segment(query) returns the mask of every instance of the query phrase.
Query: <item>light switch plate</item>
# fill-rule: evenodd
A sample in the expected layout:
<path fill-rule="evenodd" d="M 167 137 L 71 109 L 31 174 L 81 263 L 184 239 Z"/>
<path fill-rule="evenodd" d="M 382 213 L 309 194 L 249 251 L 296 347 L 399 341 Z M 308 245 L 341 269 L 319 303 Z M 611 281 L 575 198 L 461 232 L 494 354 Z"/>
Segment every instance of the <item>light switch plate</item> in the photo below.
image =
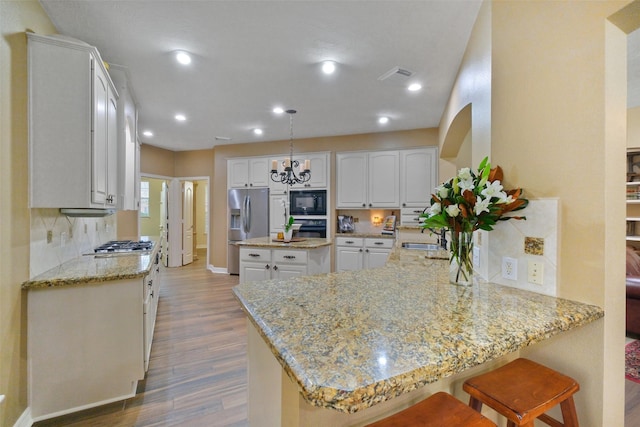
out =
<path fill-rule="evenodd" d="M 534 261 L 530 260 L 528 263 L 528 282 L 535 284 L 542 285 L 543 283 L 544 267 L 544 263 L 540 261 Z"/>

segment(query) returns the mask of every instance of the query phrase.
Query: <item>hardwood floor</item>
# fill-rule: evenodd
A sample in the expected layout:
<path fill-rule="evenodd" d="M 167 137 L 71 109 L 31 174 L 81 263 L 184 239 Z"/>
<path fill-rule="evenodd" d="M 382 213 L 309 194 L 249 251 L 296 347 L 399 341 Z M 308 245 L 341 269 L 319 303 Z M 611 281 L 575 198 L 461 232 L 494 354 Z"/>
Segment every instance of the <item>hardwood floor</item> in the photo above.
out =
<path fill-rule="evenodd" d="M 238 276 L 214 274 L 205 269 L 205 254 L 201 254 L 193 264 L 179 268 L 163 269 L 158 312 L 149 368 L 145 381 L 139 383 L 137 395 L 131 399 L 36 423 L 34 427 L 57 426 L 110 426 L 126 427 L 134 426 L 248 426 L 247 416 L 246 328 L 244 315 L 230 289 L 238 283 Z"/>
<path fill-rule="evenodd" d="M 131 399 L 36 423 L 34 427 L 67 426 L 72 427 L 191 426 L 248 426 L 247 408 L 246 335 L 245 317 L 230 289 L 238 283 L 238 277 L 211 273 L 205 269 L 206 254 L 200 254 L 197 261 L 187 267 L 163 269 L 159 306 L 149 370 L 145 381 L 139 383 L 137 395 Z M 625 380 L 625 427 L 636 427 L 640 425 L 640 384 Z"/>

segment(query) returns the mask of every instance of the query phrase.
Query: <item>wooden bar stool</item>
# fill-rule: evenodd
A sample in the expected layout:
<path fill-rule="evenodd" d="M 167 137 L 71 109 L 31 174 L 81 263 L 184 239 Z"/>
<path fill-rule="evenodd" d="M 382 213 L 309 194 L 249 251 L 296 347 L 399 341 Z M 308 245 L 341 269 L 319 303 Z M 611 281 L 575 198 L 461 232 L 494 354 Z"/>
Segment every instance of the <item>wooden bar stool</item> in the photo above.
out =
<path fill-rule="evenodd" d="M 579 427 L 573 396 L 579 389 L 579 385 L 574 379 L 527 359 L 519 358 L 491 372 L 469 379 L 463 384 L 463 388 L 470 396 L 469 406 L 480 412 L 484 403 L 508 419 L 507 427 L 521 426 L 533 427 L 536 418 L 553 427 Z M 560 403 L 563 419 L 562 423 L 544 413 L 550 409 Z"/>
<path fill-rule="evenodd" d="M 496 427 L 496 425 L 476 411 L 445 392 L 438 392 L 424 400 L 400 412 L 368 425 L 367 427 L 417 427 L 421 426 L 438 427 Z"/>

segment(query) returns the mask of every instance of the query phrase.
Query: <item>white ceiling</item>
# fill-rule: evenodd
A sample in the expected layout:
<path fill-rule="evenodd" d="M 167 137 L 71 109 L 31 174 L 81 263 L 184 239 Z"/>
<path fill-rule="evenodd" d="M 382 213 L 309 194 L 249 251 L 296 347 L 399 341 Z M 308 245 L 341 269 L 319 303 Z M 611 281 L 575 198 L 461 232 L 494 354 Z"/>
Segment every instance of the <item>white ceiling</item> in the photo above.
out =
<path fill-rule="evenodd" d="M 210 148 L 217 144 L 281 140 L 290 138 L 288 116 L 271 113 L 274 106 L 299 110 L 294 119 L 295 138 L 329 136 L 434 127 L 438 125 L 481 3 L 477 0 L 302 1 L 242 0 L 40 0 L 59 33 L 90 43 L 99 49 L 105 61 L 127 67 L 139 106 L 139 130 L 152 129 L 154 137 L 139 136 L 144 143 L 178 151 Z M 640 33 L 639 29 L 628 37 L 628 107 L 640 106 Z M 415 73 L 409 78 L 396 77 L 382 82 L 377 78 L 397 65 Z M 177 65 L 171 53 L 179 49 L 190 51 L 195 59 L 189 67 Z M 317 65 L 326 58 L 339 62 L 336 74 L 324 76 Z M 422 83 L 423 90 L 410 94 L 404 87 L 413 81 Z M 186 123 L 178 123 L 172 118 L 178 111 L 189 117 Z M 387 125 L 379 125 L 375 119 L 384 115 L 391 119 Z M 263 136 L 254 136 L 252 128 L 264 128 Z M 230 137 L 231 141 L 216 141 L 215 136 Z"/>
<path fill-rule="evenodd" d="M 105 61 L 127 67 L 139 107 L 139 131 L 149 129 L 155 133 L 150 139 L 140 134 L 142 142 L 177 151 L 212 148 L 215 144 L 281 140 L 289 139 L 289 120 L 286 114 L 278 116 L 271 111 L 276 106 L 299 110 L 294 119 L 294 138 L 328 136 L 435 127 L 439 122 L 451 89 L 480 6 L 480 0 L 310 1 L 261 1 L 40 0 L 60 34 L 74 37 L 97 47 Z M 415 72 L 410 78 L 395 78 L 381 82 L 377 78 L 396 66 Z M 179 66 L 170 54 L 179 48 L 191 52 L 195 58 L 189 67 Z M 338 69 L 332 76 L 322 75 L 318 64 L 327 59 L 338 61 Z M 423 89 L 416 93 L 409 93 L 404 86 L 413 81 L 422 83 Z M 178 123 L 172 118 L 179 111 L 189 118 L 186 123 Z M 377 123 L 377 118 L 384 115 L 391 119 L 385 127 Z M 252 129 L 257 127 L 265 129 L 261 137 L 253 135 Z M 216 141 L 215 136 L 230 137 L 231 141 Z"/>

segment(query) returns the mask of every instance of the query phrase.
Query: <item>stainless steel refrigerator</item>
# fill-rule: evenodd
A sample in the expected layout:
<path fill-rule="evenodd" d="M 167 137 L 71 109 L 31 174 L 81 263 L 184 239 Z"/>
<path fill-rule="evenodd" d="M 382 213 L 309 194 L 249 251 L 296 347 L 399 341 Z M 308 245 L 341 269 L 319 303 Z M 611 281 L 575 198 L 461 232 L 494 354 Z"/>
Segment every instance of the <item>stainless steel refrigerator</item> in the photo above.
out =
<path fill-rule="evenodd" d="M 239 274 L 239 247 L 233 243 L 252 238 L 269 236 L 269 189 L 231 189 L 228 193 L 228 258 L 227 267 L 229 274 Z"/>

